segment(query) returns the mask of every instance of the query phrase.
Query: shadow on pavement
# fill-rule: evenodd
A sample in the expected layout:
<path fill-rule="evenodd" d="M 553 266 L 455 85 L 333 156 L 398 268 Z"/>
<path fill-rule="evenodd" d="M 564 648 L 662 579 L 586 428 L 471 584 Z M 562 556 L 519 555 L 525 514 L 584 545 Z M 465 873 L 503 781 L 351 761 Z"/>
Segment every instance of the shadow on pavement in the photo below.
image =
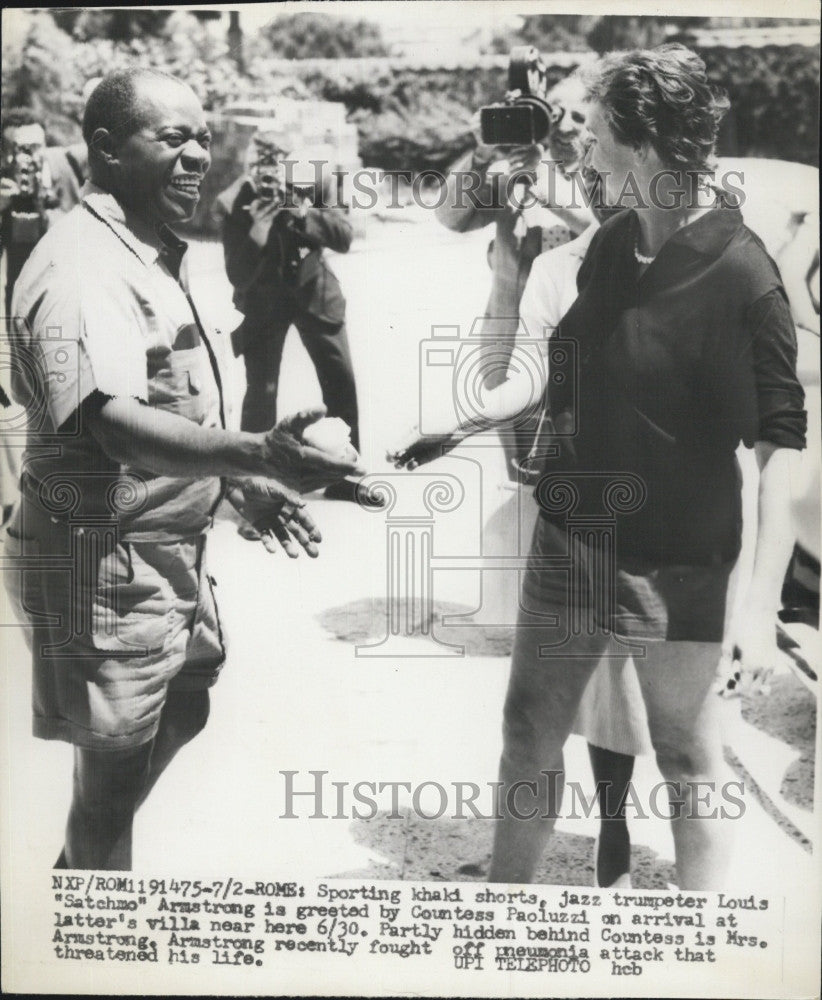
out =
<path fill-rule="evenodd" d="M 514 630 L 513 626 L 489 626 L 473 623 L 469 618 L 461 625 L 443 624 L 443 618 L 453 615 L 464 616 L 471 614 L 473 608 L 458 603 L 434 602 L 432 613 L 426 619 L 425 626 L 444 643 L 463 646 L 466 656 L 506 657 L 511 654 Z M 388 612 L 385 597 L 359 599 L 340 606 L 324 610 L 317 618 L 321 626 L 339 640 L 354 644 L 365 644 L 379 641 L 386 633 Z M 400 602 L 399 617 L 405 635 L 423 637 L 419 613 L 406 599 Z M 412 620 L 413 626 L 406 632 L 404 624 Z"/>
<path fill-rule="evenodd" d="M 813 809 L 816 729 L 816 703 L 812 694 L 790 672 L 773 677 L 771 681 L 771 692 L 767 695 L 743 695 L 742 716 L 744 720 L 763 732 L 785 743 L 799 754 L 784 775 L 781 792 L 787 801 L 809 811 Z"/>
<path fill-rule="evenodd" d="M 407 810 L 400 810 L 400 814 L 380 813 L 372 819 L 353 822 L 350 829 L 355 843 L 372 851 L 375 856 L 371 864 L 361 869 L 336 873 L 328 877 L 383 879 L 415 881 L 484 881 L 490 856 L 493 831 L 493 821 L 478 819 L 425 819 Z M 593 838 L 557 830 L 551 840 L 534 881 L 541 884 L 593 886 Z M 632 849 L 632 875 L 635 888 L 663 890 L 676 881 L 674 866 L 646 847 L 635 844 Z"/>

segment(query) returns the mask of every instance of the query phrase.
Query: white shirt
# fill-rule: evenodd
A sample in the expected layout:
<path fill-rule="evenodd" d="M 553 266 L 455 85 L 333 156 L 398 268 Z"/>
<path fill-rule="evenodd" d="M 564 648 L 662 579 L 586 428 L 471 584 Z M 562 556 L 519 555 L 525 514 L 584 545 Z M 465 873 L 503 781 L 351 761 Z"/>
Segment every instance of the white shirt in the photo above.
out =
<path fill-rule="evenodd" d="M 520 304 L 520 327 L 518 338 L 540 339 L 545 342 L 577 297 L 576 277 L 594 234 L 598 228 L 597 224 L 591 224 L 582 234 L 570 242 L 541 254 L 534 261 Z"/>

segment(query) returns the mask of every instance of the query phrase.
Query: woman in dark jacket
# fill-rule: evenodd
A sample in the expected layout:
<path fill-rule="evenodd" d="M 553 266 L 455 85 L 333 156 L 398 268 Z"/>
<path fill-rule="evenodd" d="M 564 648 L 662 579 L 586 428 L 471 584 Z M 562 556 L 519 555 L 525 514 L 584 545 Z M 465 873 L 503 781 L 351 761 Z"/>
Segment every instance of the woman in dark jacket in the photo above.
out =
<path fill-rule="evenodd" d="M 792 548 L 790 483 L 805 436 L 803 393 L 796 376 L 796 337 L 778 271 L 728 193 L 707 182 L 716 134 L 728 102 L 709 87 L 703 62 L 683 46 L 670 45 L 654 50 L 611 54 L 600 61 L 588 83 L 589 165 L 602 176 L 606 202 L 625 209 L 598 229 L 578 275 L 578 298 L 560 323 L 547 395 L 559 443 L 536 490 L 541 509 L 524 584 L 504 718 L 500 805 L 489 880 L 513 883 L 531 881 L 561 805 L 563 774 L 562 751 L 588 678 L 603 656 L 634 656 L 659 769 L 667 782 L 668 802 L 644 803 L 645 813 L 666 807 L 672 823 L 680 888 L 722 888 L 730 856 L 729 825 L 717 820 L 740 812 L 724 795 L 717 699 L 710 694 L 720 656 L 728 578 L 739 552 L 741 529 L 740 475 L 734 452 L 740 441 L 755 449 L 760 469 L 758 528 L 754 569 L 741 619 L 731 625 L 730 641 L 741 650 L 743 667 L 755 676 L 773 666 L 781 583 Z M 435 439 L 418 437 L 394 456 L 399 464 L 414 468 L 483 424 L 477 419 Z"/>

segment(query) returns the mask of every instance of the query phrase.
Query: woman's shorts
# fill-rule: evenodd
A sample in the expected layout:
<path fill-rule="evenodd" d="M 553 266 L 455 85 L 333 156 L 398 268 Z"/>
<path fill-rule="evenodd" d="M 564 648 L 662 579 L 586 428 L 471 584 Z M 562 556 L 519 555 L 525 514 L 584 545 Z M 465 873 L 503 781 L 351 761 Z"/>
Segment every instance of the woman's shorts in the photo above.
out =
<path fill-rule="evenodd" d="M 154 737 L 168 690 L 202 690 L 216 681 L 225 658 L 225 645 L 210 578 L 205 568 L 205 539 L 203 535 L 169 542 L 121 542 L 113 536 L 79 532 L 66 538 L 66 525 L 28 535 L 16 517 L 8 528 L 3 555 L 6 588 L 33 655 L 33 727 L 36 737 L 61 739 L 88 749 L 120 749 L 138 746 Z"/>
<path fill-rule="evenodd" d="M 576 538 L 569 544 L 567 531 L 540 516 L 535 527 L 528 565 L 524 575 L 521 599 L 521 618 L 535 625 L 541 620 L 549 630 L 556 630 L 558 644 L 574 634 L 604 632 L 623 638 L 663 641 L 721 642 L 723 637 L 728 581 L 734 563 L 713 566 L 691 565 L 661 565 L 635 559 L 614 558 L 610 542 L 594 537 L 591 531 L 583 542 Z"/>

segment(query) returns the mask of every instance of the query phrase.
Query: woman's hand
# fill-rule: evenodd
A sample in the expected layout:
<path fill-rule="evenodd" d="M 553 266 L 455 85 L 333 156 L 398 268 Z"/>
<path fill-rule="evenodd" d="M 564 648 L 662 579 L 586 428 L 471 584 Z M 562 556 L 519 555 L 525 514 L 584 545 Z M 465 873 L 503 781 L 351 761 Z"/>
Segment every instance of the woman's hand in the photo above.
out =
<path fill-rule="evenodd" d="M 386 457 L 398 469 L 404 468 L 410 471 L 443 456 L 468 436 L 468 432 L 460 430 L 443 431 L 437 434 L 422 434 L 416 424 L 407 434 L 403 443 L 393 450 L 388 451 Z"/>
<path fill-rule="evenodd" d="M 776 642 L 777 615 L 781 604 L 782 583 L 793 549 L 795 534 L 791 513 L 792 487 L 798 480 L 798 451 L 765 441 L 756 441 L 754 448 L 760 473 L 759 486 L 757 529 L 752 576 L 729 630 L 725 650 L 738 650 L 738 682 L 732 690 L 740 689 L 745 692 L 766 691 L 768 680 L 780 656 Z"/>
<path fill-rule="evenodd" d="M 260 534 L 262 543 L 269 553 L 275 554 L 279 544 L 290 558 L 298 558 L 300 546 L 312 559 L 320 555 L 317 546 L 322 540 L 321 534 L 305 506 L 305 501 L 297 494 L 271 479 L 255 478 L 237 482 L 230 487 L 227 497 L 238 512 Z"/>
<path fill-rule="evenodd" d="M 733 624 L 727 641 L 723 645 L 723 649 L 717 693 L 724 697 L 735 696 L 743 693 L 752 694 L 766 694 L 770 692 L 769 681 L 780 655 L 776 640 L 776 615 L 747 606 Z"/>

